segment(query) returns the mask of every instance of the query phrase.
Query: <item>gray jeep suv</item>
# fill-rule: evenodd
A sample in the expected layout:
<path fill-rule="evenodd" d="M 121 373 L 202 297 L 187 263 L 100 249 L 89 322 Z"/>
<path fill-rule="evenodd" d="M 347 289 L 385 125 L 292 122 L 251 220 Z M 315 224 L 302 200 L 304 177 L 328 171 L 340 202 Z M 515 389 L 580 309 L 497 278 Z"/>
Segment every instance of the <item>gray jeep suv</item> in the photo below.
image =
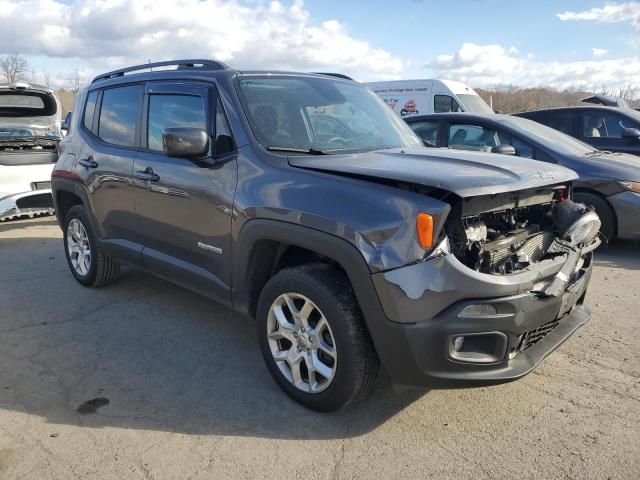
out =
<path fill-rule="evenodd" d="M 591 272 L 592 252 L 598 245 L 599 218 L 589 209 L 570 200 L 574 172 L 559 166 L 499 155 L 422 148 L 419 138 L 374 94 L 356 82 L 334 75 L 267 72 L 240 72 L 213 60 L 183 60 L 128 68 L 98 76 L 78 98 L 68 134 L 60 145 L 60 157 L 52 176 L 52 188 L 70 270 L 80 284 L 94 288 L 114 281 L 121 263 L 134 265 L 205 295 L 256 319 L 260 347 L 268 368 L 279 385 L 298 402 L 321 411 L 333 411 L 366 396 L 382 363 L 394 383 L 403 385 L 456 386 L 498 383 L 525 376 L 590 317 L 584 299 Z"/>

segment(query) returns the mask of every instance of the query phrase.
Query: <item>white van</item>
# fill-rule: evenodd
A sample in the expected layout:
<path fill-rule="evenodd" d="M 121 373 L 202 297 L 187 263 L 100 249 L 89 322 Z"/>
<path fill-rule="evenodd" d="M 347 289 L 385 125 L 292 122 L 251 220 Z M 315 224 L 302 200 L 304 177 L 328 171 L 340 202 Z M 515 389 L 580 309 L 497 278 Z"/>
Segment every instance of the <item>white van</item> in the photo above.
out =
<path fill-rule="evenodd" d="M 448 80 L 429 79 L 404 80 L 375 82 L 364 83 L 378 95 L 396 112 L 402 117 L 425 114 L 449 112 L 493 113 L 492 109 L 487 104 L 474 90 L 462 83 Z"/>

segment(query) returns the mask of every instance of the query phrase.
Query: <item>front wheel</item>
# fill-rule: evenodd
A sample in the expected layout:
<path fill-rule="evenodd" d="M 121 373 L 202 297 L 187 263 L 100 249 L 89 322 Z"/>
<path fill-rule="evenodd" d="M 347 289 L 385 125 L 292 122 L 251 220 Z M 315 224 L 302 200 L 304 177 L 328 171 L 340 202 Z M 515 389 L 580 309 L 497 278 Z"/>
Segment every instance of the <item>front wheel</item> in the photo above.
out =
<path fill-rule="evenodd" d="M 295 400 L 309 408 L 325 412 L 337 410 L 366 397 L 374 383 L 379 367 L 379 363 L 350 286 L 342 273 L 338 270 L 324 264 L 314 264 L 281 270 L 265 286 L 260 297 L 257 313 L 259 342 L 264 359 L 272 375 L 281 388 Z"/>

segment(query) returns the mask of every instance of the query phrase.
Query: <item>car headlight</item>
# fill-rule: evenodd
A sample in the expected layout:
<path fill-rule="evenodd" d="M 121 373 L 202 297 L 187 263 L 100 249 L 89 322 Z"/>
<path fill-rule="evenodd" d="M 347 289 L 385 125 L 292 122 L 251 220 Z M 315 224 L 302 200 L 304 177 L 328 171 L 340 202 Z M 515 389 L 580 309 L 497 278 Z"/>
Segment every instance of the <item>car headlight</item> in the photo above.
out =
<path fill-rule="evenodd" d="M 629 191 L 631 191 L 635 193 L 640 193 L 640 182 L 626 181 L 620 181 L 618 182 L 617 182 L 620 186 Z"/>
<path fill-rule="evenodd" d="M 563 237 L 573 245 L 577 245 L 586 244 L 592 241 L 598 233 L 601 225 L 601 222 L 598 216 L 593 210 L 580 216 L 564 233 Z"/>

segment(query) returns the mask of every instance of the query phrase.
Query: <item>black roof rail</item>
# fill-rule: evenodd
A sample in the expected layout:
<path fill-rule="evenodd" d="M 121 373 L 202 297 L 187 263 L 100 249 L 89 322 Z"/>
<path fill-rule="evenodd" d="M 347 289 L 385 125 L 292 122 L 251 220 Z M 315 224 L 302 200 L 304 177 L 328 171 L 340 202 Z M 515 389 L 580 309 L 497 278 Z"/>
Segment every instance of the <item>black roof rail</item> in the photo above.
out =
<path fill-rule="evenodd" d="M 331 72 L 313 72 L 313 73 L 321 75 L 325 75 L 339 78 L 347 80 L 355 81 L 354 79 L 344 74 Z"/>
<path fill-rule="evenodd" d="M 178 70 L 196 69 L 209 70 L 225 70 L 230 68 L 227 65 L 220 61 L 201 59 L 185 59 L 183 60 L 175 60 L 149 63 L 145 64 L 128 67 L 116 70 L 99 75 L 94 78 L 91 83 L 94 83 L 98 81 L 114 78 L 121 77 L 128 73 L 144 70 L 157 67 L 176 66 Z"/>

